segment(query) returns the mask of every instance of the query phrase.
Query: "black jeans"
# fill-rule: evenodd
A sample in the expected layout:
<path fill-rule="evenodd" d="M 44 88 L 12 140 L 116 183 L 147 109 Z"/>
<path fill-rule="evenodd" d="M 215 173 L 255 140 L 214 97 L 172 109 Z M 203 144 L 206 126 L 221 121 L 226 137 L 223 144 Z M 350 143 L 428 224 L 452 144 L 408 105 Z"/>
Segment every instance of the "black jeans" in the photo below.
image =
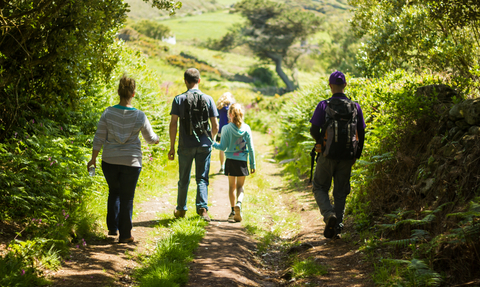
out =
<path fill-rule="evenodd" d="M 141 171 L 141 167 L 135 167 L 111 164 L 102 161 L 102 170 L 103 172 L 109 187 L 109 193 L 107 207 L 107 227 L 110 232 L 115 232 L 118 230 L 120 239 L 126 239 L 131 237 L 133 205 L 133 201 L 137 182 Z"/>

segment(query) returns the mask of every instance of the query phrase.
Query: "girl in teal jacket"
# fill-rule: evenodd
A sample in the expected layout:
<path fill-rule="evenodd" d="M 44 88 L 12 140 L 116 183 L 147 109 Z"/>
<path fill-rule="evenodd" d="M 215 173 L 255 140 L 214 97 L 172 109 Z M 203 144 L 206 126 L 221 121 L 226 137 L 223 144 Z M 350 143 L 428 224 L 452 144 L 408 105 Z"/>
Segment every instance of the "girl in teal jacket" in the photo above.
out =
<path fill-rule="evenodd" d="M 230 119 L 230 123 L 222 128 L 221 143 L 213 143 L 214 148 L 225 151 L 226 162 L 225 163 L 225 175 L 227 175 L 229 180 L 229 197 L 232 209 L 228 219 L 231 221 L 240 222 L 242 219 L 241 205 L 244 195 L 244 187 L 245 177 L 255 172 L 255 157 L 251 129 L 244 121 L 244 113 L 240 104 L 236 103 L 230 106 L 228 115 Z M 249 163 L 250 171 L 248 167 L 247 162 Z"/>

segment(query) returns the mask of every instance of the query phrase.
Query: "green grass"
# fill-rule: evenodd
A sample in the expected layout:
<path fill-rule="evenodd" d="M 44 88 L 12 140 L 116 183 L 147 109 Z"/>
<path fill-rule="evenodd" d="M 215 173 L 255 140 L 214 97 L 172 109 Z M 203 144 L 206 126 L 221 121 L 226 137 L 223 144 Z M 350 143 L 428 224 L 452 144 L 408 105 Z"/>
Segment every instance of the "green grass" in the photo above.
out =
<path fill-rule="evenodd" d="M 322 276 L 328 274 L 328 270 L 326 266 L 316 263 L 314 259 L 310 258 L 301 261 L 297 259 L 293 264 L 292 267 L 292 277 L 297 279 L 309 277 L 314 276 Z"/>
<path fill-rule="evenodd" d="M 183 218 L 178 220 L 167 220 L 168 224 L 168 231 L 162 239 L 157 242 L 155 252 L 150 256 L 146 257 L 142 268 L 136 270 L 135 276 L 140 286 L 179 286 L 188 283 L 188 265 L 194 258 L 194 252 L 205 233 L 204 227 L 209 223 L 197 216 Z M 167 217 L 171 218 L 171 214 Z"/>
<path fill-rule="evenodd" d="M 230 27 L 235 23 L 239 23 L 243 21 L 243 19 L 239 14 L 230 14 L 227 9 L 210 13 L 206 13 L 199 15 L 178 18 L 174 18 L 161 21 L 160 23 L 168 26 L 176 37 L 177 42 L 190 42 L 195 39 L 202 41 L 206 40 L 209 38 L 218 39 L 227 33 L 229 27 Z"/>

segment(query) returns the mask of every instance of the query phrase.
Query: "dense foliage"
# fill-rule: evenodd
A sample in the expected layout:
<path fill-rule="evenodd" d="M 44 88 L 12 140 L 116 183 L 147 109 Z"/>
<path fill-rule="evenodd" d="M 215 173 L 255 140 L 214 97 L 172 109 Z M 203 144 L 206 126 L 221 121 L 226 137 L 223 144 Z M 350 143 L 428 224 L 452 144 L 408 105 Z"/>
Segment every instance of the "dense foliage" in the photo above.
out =
<path fill-rule="evenodd" d="M 450 73 L 474 80 L 478 83 L 479 78 L 480 52 L 480 43 L 479 22 L 480 8 L 478 1 L 468 0 L 445 0 L 411 1 L 398 0 L 392 1 L 377 1 L 351 0 L 350 4 L 355 5 L 354 16 L 351 22 L 357 34 L 366 37 L 366 41 L 360 50 L 359 61 L 359 67 L 365 75 L 377 76 L 397 68 L 402 68 L 414 71 L 421 71 L 426 69 L 442 73 Z"/>
<path fill-rule="evenodd" d="M 348 78 L 347 95 L 362 106 L 367 126 L 367 131 L 364 152 L 354 168 L 352 183 L 352 194 L 348 200 L 347 209 L 349 220 L 360 234 L 369 238 L 364 250 L 374 262 L 383 257 L 392 261 L 379 261 L 387 273 L 400 277 L 395 279 L 380 277 L 382 270 L 378 268 L 376 282 L 385 285 L 402 282 L 412 287 L 416 284 L 436 286 L 443 280 L 458 282 L 474 278 L 478 273 L 464 270 L 477 270 L 478 264 L 475 255 L 455 259 L 455 264 L 447 264 L 455 249 L 472 255 L 478 246 L 473 239 L 480 234 L 478 179 L 472 169 L 477 171 L 479 150 L 466 141 L 472 137 L 458 138 L 457 129 L 447 128 L 448 111 L 454 102 L 459 102 L 463 95 L 441 85 L 443 79 L 428 74 L 418 75 L 397 71 L 376 79 Z M 283 96 L 280 105 L 275 105 L 278 100 L 274 98 L 264 98 L 255 104 L 256 108 L 248 111 L 251 125 L 275 134 L 276 158 L 283 163 L 293 182 L 302 181 L 310 175 L 310 152 L 314 144 L 309 133 L 309 121 L 318 102 L 331 96 L 325 79 L 323 84 Z M 408 271 L 399 272 L 398 266 L 408 266 Z M 279 115 L 275 118 L 267 117 L 265 113 Z M 440 273 L 448 273 L 449 278 L 441 277 Z"/>
<path fill-rule="evenodd" d="M 148 71 L 142 58 L 137 53 L 125 48 L 121 42 L 115 41 L 115 34 L 125 20 L 127 7 L 122 1 L 41 1 L 2 1 L 0 48 L 0 168 L 0 223 L 6 234 L 16 234 L 4 257 L 0 258 L 0 286 L 37 286 L 45 283 L 41 277 L 43 270 L 58 267 L 61 259 L 72 243 L 79 245 L 86 244 L 85 239 L 96 231 L 98 215 L 104 216 L 95 204 L 104 186 L 99 177 L 89 178 L 85 166 L 92 148 L 91 143 L 97 122 L 104 108 L 117 102 L 116 87 L 120 76 L 125 72 L 138 80 L 137 98 L 138 108 L 148 107 L 147 115 L 158 133 L 164 135 L 165 125 L 162 118 L 167 104 L 158 94 L 161 90 L 155 76 Z M 171 7 L 170 1 L 153 1 L 156 7 Z M 155 150 L 149 152 L 149 158 L 154 158 Z"/>

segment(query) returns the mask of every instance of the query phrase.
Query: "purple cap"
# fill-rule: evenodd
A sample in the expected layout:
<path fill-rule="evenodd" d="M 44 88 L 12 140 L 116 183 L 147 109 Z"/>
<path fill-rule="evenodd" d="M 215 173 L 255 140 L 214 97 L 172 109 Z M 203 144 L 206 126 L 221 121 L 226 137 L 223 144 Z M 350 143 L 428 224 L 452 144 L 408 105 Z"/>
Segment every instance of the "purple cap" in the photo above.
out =
<path fill-rule="evenodd" d="M 346 82 L 345 76 L 342 72 L 338 71 L 334 71 L 330 76 L 329 81 L 330 84 L 339 85 L 344 85 Z"/>

